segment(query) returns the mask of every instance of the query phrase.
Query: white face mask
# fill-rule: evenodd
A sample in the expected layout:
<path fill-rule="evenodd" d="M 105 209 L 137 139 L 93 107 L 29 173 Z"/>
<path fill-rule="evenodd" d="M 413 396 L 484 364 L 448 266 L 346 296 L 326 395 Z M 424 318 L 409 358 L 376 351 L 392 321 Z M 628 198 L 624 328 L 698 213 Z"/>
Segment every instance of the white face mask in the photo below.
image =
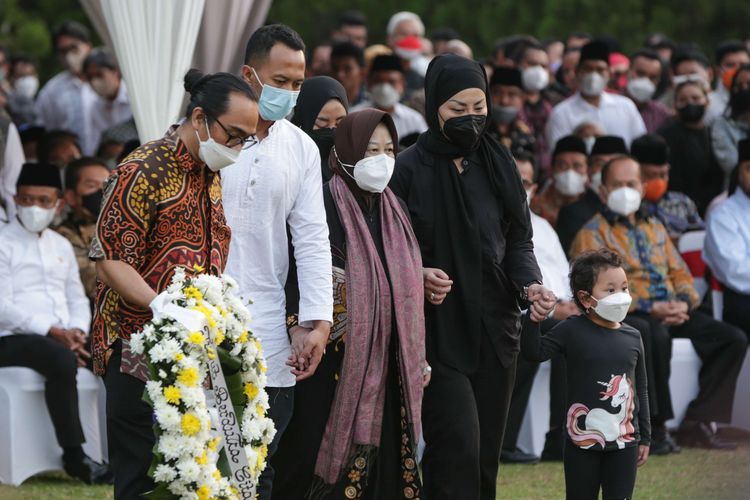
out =
<path fill-rule="evenodd" d="M 398 91 L 391 85 L 387 83 L 375 84 L 370 90 L 370 93 L 374 104 L 379 107 L 388 109 L 394 107 L 399 101 L 401 97 Z"/>
<path fill-rule="evenodd" d="M 639 78 L 636 78 L 629 81 L 626 87 L 628 94 L 636 101 L 642 103 L 650 101 L 656 91 L 656 87 L 650 79 L 643 77 Z"/>
<path fill-rule="evenodd" d="M 207 141 L 201 141 L 196 130 L 199 142 L 199 157 L 208 167 L 211 171 L 216 172 L 236 162 L 239 156 L 240 152 L 218 143 L 211 138 L 207 121 L 205 121 L 208 137 Z"/>
<path fill-rule="evenodd" d="M 549 83 L 549 72 L 541 66 L 537 65 L 538 66 L 532 66 L 527 68 L 522 71 L 522 82 L 523 86 L 527 91 L 536 92 L 543 90 Z"/>
<path fill-rule="evenodd" d="M 554 175 L 554 186 L 559 193 L 566 196 L 576 196 L 581 194 L 585 191 L 585 187 L 587 176 L 579 173 L 573 170 L 567 170 Z"/>
<path fill-rule="evenodd" d="M 581 79 L 580 90 L 583 95 L 589 97 L 595 97 L 601 95 L 605 88 L 607 83 L 604 77 L 597 72 L 588 72 Z"/>
<path fill-rule="evenodd" d="M 601 185 L 602 178 L 601 174 L 601 171 L 595 173 L 591 178 L 590 186 L 592 190 L 594 190 L 598 195 Z"/>
<path fill-rule="evenodd" d="M 68 71 L 74 74 L 80 74 L 82 70 L 84 61 L 87 55 L 80 47 L 76 52 L 72 50 L 66 53 L 65 57 L 65 61 Z"/>
<path fill-rule="evenodd" d="M 17 206 L 17 217 L 25 228 L 30 232 L 39 233 L 46 229 L 54 219 L 57 211 L 57 207 L 48 208 L 44 208 L 34 205 L 30 206 Z"/>
<path fill-rule="evenodd" d="M 32 75 L 27 75 L 29 76 L 24 76 L 17 79 L 14 84 L 14 88 L 16 93 L 30 99 L 34 97 L 39 87 L 39 81 L 37 77 Z"/>
<path fill-rule="evenodd" d="M 635 189 L 628 187 L 622 187 L 609 193 L 607 201 L 608 208 L 614 212 L 623 216 L 628 216 L 634 213 L 640 208 L 641 200 L 641 194 Z"/>
<path fill-rule="evenodd" d="M 632 301 L 631 294 L 624 292 L 619 292 L 607 296 L 601 299 L 597 299 L 592 296 L 591 298 L 597 301 L 597 305 L 593 309 L 599 317 L 605 320 L 617 323 L 623 321 L 626 317 Z"/>
<path fill-rule="evenodd" d="M 375 193 L 382 193 L 388 185 L 394 169 L 395 160 L 390 156 L 383 153 L 378 155 L 364 158 L 356 163 L 353 168 L 354 172 L 352 176 L 345 168 L 344 171 L 353 178 L 358 186 L 365 191 Z M 352 167 L 351 165 L 344 164 L 339 160 L 340 164 L 345 167 Z"/>
<path fill-rule="evenodd" d="M 101 78 L 95 78 L 90 80 L 90 84 L 94 91 L 101 97 L 109 99 L 114 92 L 112 87 L 105 79 Z"/>

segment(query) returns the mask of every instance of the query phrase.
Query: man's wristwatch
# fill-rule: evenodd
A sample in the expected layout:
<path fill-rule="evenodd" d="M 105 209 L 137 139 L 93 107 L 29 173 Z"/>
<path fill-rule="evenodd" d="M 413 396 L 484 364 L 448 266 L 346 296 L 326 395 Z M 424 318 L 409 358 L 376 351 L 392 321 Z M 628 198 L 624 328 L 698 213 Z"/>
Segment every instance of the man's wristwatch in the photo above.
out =
<path fill-rule="evenodd" d="M 534 285 L 535 284 L 542 285 L 542 283 L 538 281 L 534 281 L 530 282 L 523 286 L 520 295 L 521 300 L 525 302 L 529 301 L 528 300 L 528 294 L 530 286 Z"/>

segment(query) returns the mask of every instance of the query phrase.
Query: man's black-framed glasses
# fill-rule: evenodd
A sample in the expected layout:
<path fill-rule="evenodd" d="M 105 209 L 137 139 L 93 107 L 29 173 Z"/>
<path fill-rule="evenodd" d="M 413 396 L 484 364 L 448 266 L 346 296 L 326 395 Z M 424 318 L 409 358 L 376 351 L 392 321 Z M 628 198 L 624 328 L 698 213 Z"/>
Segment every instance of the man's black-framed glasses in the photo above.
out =
<path fill-rule="evenodd" d="M 228 147 L 233 148 L 239 145 L 242 145 L 242 149 L 248 149 L 258 143 L 257 137 L 253 134 L 243 138 L 232 133 L 222 124 L 218 118 L 212 117 L 219 125 L 226 134 L 228 138 L 225 144 Z"/>

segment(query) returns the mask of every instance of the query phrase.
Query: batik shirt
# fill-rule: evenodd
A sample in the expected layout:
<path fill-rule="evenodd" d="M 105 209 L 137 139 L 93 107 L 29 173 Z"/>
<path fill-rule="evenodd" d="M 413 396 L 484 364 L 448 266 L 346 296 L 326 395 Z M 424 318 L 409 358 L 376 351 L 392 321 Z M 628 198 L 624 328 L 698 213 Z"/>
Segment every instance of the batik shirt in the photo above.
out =
<path fill-rule="evenodd" d="M 692 277 L 685 263 L 672 242 L 664 225 L 655 218 L 638 213 L 635 225 L 631 224 L 627 218 L 615 214 L 604 207 L 600 213 L 594 216 L 578 233 L 571 247 L 570 256 L 574 257 L 586 250 L 593 250 L 605 247 L 620 254 L 623 259 L 623 267 L 627 275 L 633 300 L 630 311 L 650 312 L 654 302 L 661 301 L 679 300 L 687 303 L 691 309 L 699 305 L 699 297 L 695 289 Z"/>
<path fill-rule="evenodd" d="M 176 267 L 183 266 L 190 272 L 197 266 L 204 268 L 205 272 L 217 275 L 223 272 L 230 239 L 230 230 L 226 223 L 222 205 L 220 177 L 193 159 L 184 143 L 180 142 L 174 125 L 163 138 L 146 144 L 133 151 L 112 174 L 105 185 L 101 211 L 90 253 L 92 260 L 117 260 L 131 265 L 157 293 L 164 291 L 169 284 Z M 122 371 L 145 380 L 145 365 L 129 349 L 127 341 L 133 333 L 138 333 L 152 316 L 151 311 L 130 306 L 112 289 L 98 280 L 94 318 L 92 346 L 95 372 L 104 374 L 106 352 L 116 339 L 123 339 Z"/>
<path fill-rule="evenodd" d="M 704 223 L 699 214 L 696 205 L 689 197 L 682 193 L 669 191 L 656 203 L 644 200 L 642 204 L 642 209 L 648 214 L 654 216 L 662 222 L 666 228 L 671 238 L 675 240 L 687 231 L 704 229 Z"/>

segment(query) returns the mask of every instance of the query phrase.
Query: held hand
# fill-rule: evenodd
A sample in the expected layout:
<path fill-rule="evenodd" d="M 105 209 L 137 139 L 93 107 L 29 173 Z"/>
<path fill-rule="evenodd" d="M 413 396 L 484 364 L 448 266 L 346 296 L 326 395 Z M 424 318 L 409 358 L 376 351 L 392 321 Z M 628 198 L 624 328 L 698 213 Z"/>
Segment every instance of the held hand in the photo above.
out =
<path fill-rule="evenodd" d="M 673 314 L 666 317 L 661 321 L 663 325 L 668 326 L 678 326 L 684 323 L 689 320 L 689 315 L 685 313 L 678 312 Z"/>
<path fill-rule="evenodd" d="M 546 311 L 538 302 L 531 304 L 528 310 L 529 318 L 532 322 L 536 323 L 540 323 L 546 319 L 550 311 Z"/>
<path fill-rule="evenodd" d="M 527 298 L 529 303 L 538 303 L 547 310 L 547 314 L 552 310 L 557 300 L 555 294 L 550 290 L 542 285 L 535 283 L 528 287 L 528 296 Z"/>
<path fill-rule="evenodd" d="M 687 304 L 680 301 L 658 301 L 653 303 L 651 313 L 651 315 L 663 321 L 668 317 L 680 312 L 687 313 Z"/>
<path fill-rule="evenodd" d="M 424 286 L 424 292 L 426 300 L 434 305 L 442 304 L 449 292 L 451 291 L 453 282 L 445 272 L 439 269 L 433 268 L 423 268 Z"/>
<path fill-rule="evenodd" d="M 305 359 L 304 369 L 292 368 L 292 372 L 295 376 L 297 381 L 301 381 L 310 377 L 314 374 L 321 360 L 324 353 L 329 334 L 330 327 L 325 328 L 321 327 L 316 327 L 309 332 L 304 338 L 303 349 L 301 353 L 297 356 Z"/>
<path fill-rule="evenodd" d="M 639 445 L 637 465 L 639 467 L 646 463 L 648 459 L 650 450 L 650 447 L 646 445 Z"/>
<path fill-rule="evenodd" d="M 307 367 L 307 361 L 302 354 L 304 350 L 305 338 L 311 331 L 311 329 L 299 326 L 295 326 L 290 329 L 291 343 L 291 348 L 292 352 L 286 364 L 300 371 L 304 371 Z"/>

